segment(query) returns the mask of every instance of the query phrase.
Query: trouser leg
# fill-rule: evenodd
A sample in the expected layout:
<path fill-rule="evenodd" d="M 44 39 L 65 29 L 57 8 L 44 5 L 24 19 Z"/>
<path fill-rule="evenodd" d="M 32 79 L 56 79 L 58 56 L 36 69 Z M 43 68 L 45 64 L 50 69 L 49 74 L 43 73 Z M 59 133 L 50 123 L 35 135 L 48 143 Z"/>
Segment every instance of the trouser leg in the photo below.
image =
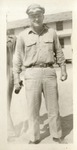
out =
<path fill-rule="evenodd" d="M 39 113 L 41 102 L 41 83 L 39 79 L 27 79 L 25 82 L 26 97 L 28 110 L 28 114 L 29 128 L 29 133 L 30 139 L 31 141 L 35 141 L 39 139 L 40 139 L 40 134 L 39 119 Z"/>
<path fill-rule="evenodd" d="M 57 83 L 56 74 L 51 73 L 50 77 L 49 78 L 45 78 L 43 81 L 43 90 L 45 99 L 48 112 L 49 124 L 50 133 L 52 137 L 53 139 L 53 137 L 58 138 L 60 138 L 62 135 L 61 125 L 60 120 L 59 109 L 58 98 L 58 94 Z"/>

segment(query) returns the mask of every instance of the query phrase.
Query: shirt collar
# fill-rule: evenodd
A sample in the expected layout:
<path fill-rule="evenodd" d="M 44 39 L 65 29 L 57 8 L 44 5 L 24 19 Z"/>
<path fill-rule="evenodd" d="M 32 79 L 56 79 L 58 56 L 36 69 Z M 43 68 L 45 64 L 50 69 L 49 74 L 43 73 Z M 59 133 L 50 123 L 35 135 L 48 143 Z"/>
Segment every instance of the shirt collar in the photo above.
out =
<path fill-rule="evenodd" d="M 41 34 L 46 31 L 48 31 L 48 27 L 44 24 L 44 27 L 41 33 L 39 34 Z M 33 33 L 36 34 L 31 27 L 29 28 L 27 33 L 29 34 Z"/>

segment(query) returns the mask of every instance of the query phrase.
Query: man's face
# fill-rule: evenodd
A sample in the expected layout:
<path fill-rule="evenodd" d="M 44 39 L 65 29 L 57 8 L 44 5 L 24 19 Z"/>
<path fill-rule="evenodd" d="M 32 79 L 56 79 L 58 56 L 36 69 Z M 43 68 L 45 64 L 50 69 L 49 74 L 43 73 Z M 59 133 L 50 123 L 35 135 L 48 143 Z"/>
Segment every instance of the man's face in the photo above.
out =
<path fill-rule="evenodd" d="M 33 14 L 30 14 L 29 16 L 30 22 L 33 27 L 40 27 L 42 25 L 44 17 L 43 13 L 39 12 L 40 13 L 37 12 Z"/>

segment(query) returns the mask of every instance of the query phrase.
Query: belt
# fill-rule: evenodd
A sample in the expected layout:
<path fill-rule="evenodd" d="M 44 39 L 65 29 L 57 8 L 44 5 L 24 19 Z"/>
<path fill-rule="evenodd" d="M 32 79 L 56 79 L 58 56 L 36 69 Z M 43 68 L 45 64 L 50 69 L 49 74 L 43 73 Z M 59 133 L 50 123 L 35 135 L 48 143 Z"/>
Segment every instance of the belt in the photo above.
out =
<path fill-rule="evenodd" d="M 38 64 L 31 64 L 31 65 L 26 67 L 26 68 L 37 67 L 35 68 L 41 67 L 45 67 L 43 68 L 49 67 L 53 68 L 53 64 L 48 63 L 44 64 L 46 63 L 42 63 Z"/>

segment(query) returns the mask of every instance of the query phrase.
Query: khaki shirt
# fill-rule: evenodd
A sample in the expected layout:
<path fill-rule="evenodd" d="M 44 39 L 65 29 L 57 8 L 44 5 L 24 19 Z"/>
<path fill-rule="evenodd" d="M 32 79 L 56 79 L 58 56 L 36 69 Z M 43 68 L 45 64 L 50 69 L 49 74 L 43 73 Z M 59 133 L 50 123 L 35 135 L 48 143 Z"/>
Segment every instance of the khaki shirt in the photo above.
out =
<path fill-rule="evenodd" d="M 54 29 L 49 28 L 48 29 L 45 25 L 42 31 L 39 35 L 36 33 L 30 28 L 26 29 L 20 33 L 17 39 L 15 55 L 14 56 L 13 65 L 14 69 L 14 73 L 18 73 L 18 75 L 21 71 L 22 64 L 25 68 L 33 64 L 48 63 L 54 64 L 55 62 L 55 57 L 56 59 L 57 64 L 62 65 L 64 65 L 65 61 L 64 55 L 61 48 L 58 37 Z"/>

